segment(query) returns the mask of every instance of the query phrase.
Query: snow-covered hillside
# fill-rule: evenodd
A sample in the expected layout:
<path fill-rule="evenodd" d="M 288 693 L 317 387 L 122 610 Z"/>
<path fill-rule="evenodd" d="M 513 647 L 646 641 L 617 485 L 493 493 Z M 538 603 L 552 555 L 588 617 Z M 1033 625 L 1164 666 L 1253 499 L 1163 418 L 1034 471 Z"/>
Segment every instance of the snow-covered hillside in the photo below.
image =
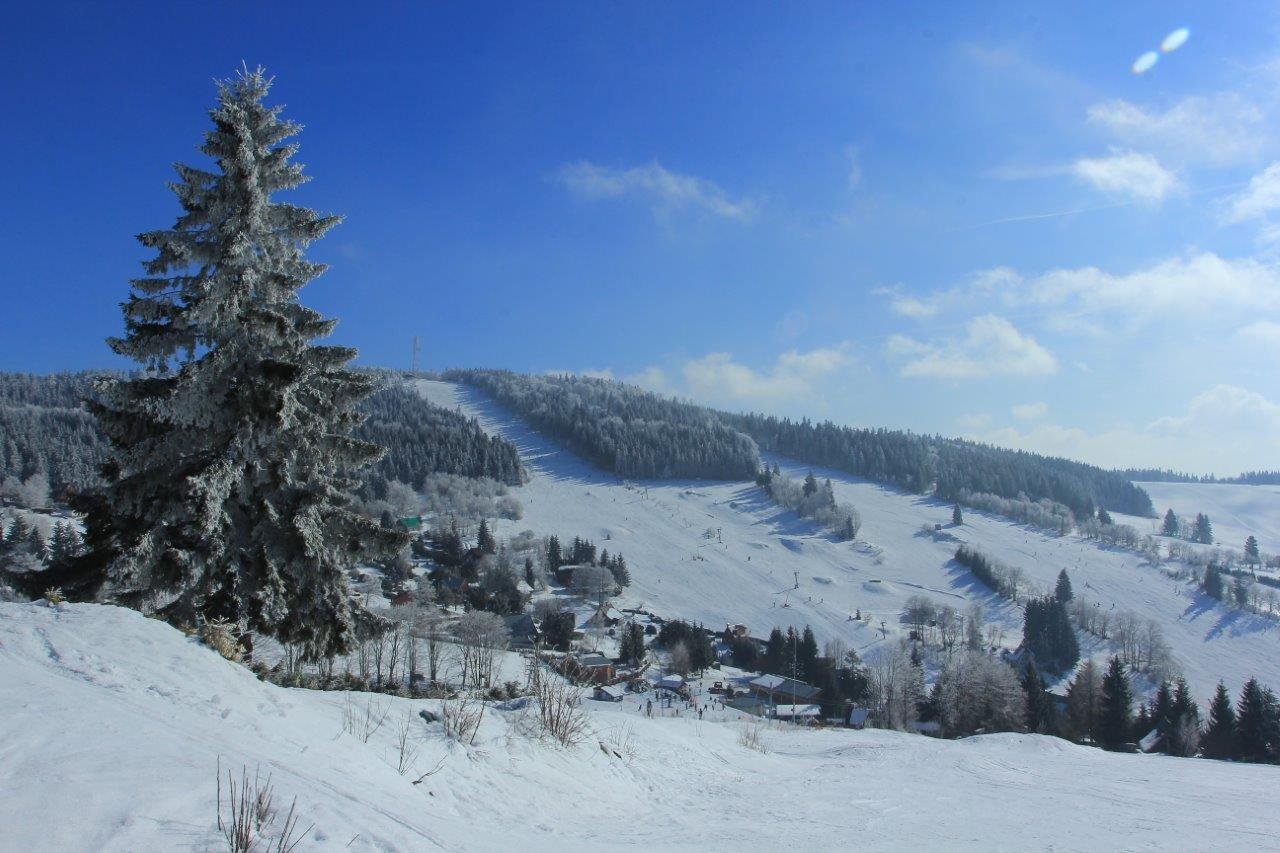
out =
<path fill-rule="evenodd" d="M 1183 759 L 1111 754 L 1040 736 L 998 735 L 949 742 L 883 731 L 769 731 L 767 754 L 738 744 L 736 726 L 681 718 L 644 719 L 633 706 L 589 702 L 593 736 L 577 748 L 552 747 L 519 734 L 515 713 L 490 710 L 475 746 L 460 746 L 414 716 L 428 702 L 372 696 L 390 721 L 367 741 L 343 730 L 344 703 L 362 706 L 369 696 L 284 689 L 265 683 L 166 625 L 121 608 L 91 605 L 0 604 L 0 828 L 0 849 L 8 851 L 130 851 L 219 849 L 214 778 L 216 765 L 270 774 L 283 811 L 296 796 L 300 828 L 312 827 L 298 850 L 374 850 L 845 849 L 1249 849 L 1280 848 L 1270 816 L 1280 803 L 1277 768 Z M 412 773 L 397 772 L 394 722 L 412 720 L 411 741 L 420 750 Z M 411 779 L 438 767 L 418 786 Z"/>
<path fill-rule="evenodd" d="M 1149 493 L 1159 515 L 1172 508 L 1177 515 L 1192 518 L 1201 511 L 1210 517 L 1216 543 L 1241 551 L 1247 535 L 1256 535 L 1262 550 L 1273 553 L 1280 552 L 1280 486 L 1200 483 L 1145 483 L 1138 484 Z M 1157 532 L 1159 520 L 1150 520 L 1138 529 L 1148 532 Z"/>
<path fill-rule="evenodd" d="M 1280 629 L 1274 621 L 1233 611 L 1146 565 L 1139 556 L 1074 536 L 1055 537 L 974 511 L 966 511 L 964 526 L 950 528 L 950 507 L 928 497 L 907 494 L 834 471 L 814 469 L 819 477 L 831 477 L 838 500 L 855 504 L 864 519 L 859 544 L 840 543 L 765 500 L 753 483 L 690 481 L 621 482 L 542 437 L 475 389 L 450 383 L 422 381 L 419 388 L 432 401 L 478 418 L 483 428 L 511 440 L 520 450 L 531 480 L 515 493 L 525 507 L 525 518 L 499 526 L 504 534 L 526 529 L 568 537 L 582 535 L 626 556 L 634 583 L 627 596 L 666 615 L 701 621 L 712 627 L 741 622 L 762 636 L 775 625 L 812 625 L 820 640 L 839 635 L 866 656 L 875 645 L 900 637 L 898 618 L 906 598 L 921 593 L 962 610 L 974 601 L 984 604 L 988 620 L 1001 624 L 1011 645 L 1021 636 L 1022 611 L 997 598 L 951 559 L 959 542 L 968 542 L 1022 570 L 1040 588 L 1049 590 L 1061 568 L 1068 571 L 1078 592 L 1106 607 L 1158 619 L 1200 702 L 1207 702 L 1219 677 L 1234 691 L 1251 675 L 1280 686 Z M 809 467 L 772 457 L 791 476 L 802 477 Z M 944 523 L 941 536 L 920 533 L 923 524 Z M 850 619 L 858 610 L 873 617 L 870 626 Z"/>

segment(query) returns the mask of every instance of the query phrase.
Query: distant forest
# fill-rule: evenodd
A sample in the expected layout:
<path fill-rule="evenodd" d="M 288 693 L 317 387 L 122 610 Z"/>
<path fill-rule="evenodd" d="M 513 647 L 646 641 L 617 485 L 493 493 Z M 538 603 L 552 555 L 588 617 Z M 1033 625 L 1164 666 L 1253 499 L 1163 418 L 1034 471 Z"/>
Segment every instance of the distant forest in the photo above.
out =
<path fill-rule="evenodd" d="M 664 478 L 753 479 L 761 469 L 756 443 L 734 427 L 724 423 L 715 411 L 605 380 L 568 375 L 538 376 L 495 370 L 451 370 L 443 378 L 479 387 L 543 432 L 565 443 L 571 450 L 621 477 Z"/>
<path fill-rule="evenodd" d="M 473 478 L 486 477 L 511 486 L 523 483 L 524 472 L 516 448 L 503 438 L 487 436 L 477 423 L 461 414 L 430 403 L 402 383 L 394 382 L 369 398 L 364 405 L 369 419 L 354 432 L 358 437 L 387 448 L 389 453 L 367 470 L 366 477 L 376 498 L 385 498 L 387 481 L 400 481 L 419 489 L 430 474 L 444 473 Z"/>
<path fill-rule="evenodd" d="M 1166 469 L 1140 469 L 1132 468 L 1118 471 L 1119 474 L 1133 481 L 1146 482 L 1160 482 L 1259 485 L 1280 485 L 1280 471 L 1249 471 L 1233 477 L 1219 477 L 1212 475 L 1193 475 Z"/>
<path fill-rule="evenodd" d="M 364 403 L 369 418 L 356 432 L 357 436 L 388 448 L 388 455 L 361 473 L 374 498 L 384 498 L 388 480 L 399 480 L 420 489 L 428 475 L 439 473 L 488 478 L 512 485 L 522 482 L 523 473 L 516 448 L 501 438 L 487 436 L 475 422 L 457 413 L 428 403 L 389 372 L 379 371 L 387 385 Z M 107 373 L 78 372 L 47 375 L 0 373 L 0 481 L 10 477 L 20 481 L 42 472 L 56 497 L 97 483 L 97 467 L 110 448 L 81 402 L 93 393 L 93 381 Z"/>
<path fill-rule="evenodd" d="M 452 370 L 443 377 L 479 387 L 537 427 L 603 467 L 623 476 L 664 478 L 686 476 L 737 479 L 759 470 L 756 445 L 805 463 L 829 467 L 919 493 L 932 492 L 942 499 L 958 500 L 962 492 L 989 493 L 1008 498 L 1048 499 L 1068 506 L 1079 517 L 1092 516 L 1099 507 L 1134 515 L 1153 516 L 1150 497 L 1123 475 L 1082 463 L 970 442 L 885 429 L 863 429 L 755 414 L 724 413 L 607 380 L 566 375 L 534 376 L 494 370 Z"/>
<path fill-rule="evenodd" d="M 757 414 L 723 414 L 722 418 L 752 436 L 764 448 L 809 464 L 825 466 L 920 493 L 931 491 L 943 500 L 958 500 L 962 492 L 987 493 L 1014 500 L 1023 494 L 1032 501 L 1047 499 L 1066 505 L 1078 517 L 1091 517 L 1099 507 L 1134 515 L 1151 516 L 1155 514 L 1148 494 L 1123 476 L 1083 463 L 966 441 L 885 429 L 859 429 L 826 422 L 795 421 Z"/>
<path fill-rule="evenodd" d="M 94 419 L 80 403 L 91 394 L 93 381 L 106 373 L 78 372 L 41 375 L 17 373 L 0 373 L 0 481 L 9 477 L 22 481 L 34 474 L 44 473 L 55 495 L 93 485 L 98 479 L 97 467 L 108 451 L 107 441 L 98 431 Z"/>

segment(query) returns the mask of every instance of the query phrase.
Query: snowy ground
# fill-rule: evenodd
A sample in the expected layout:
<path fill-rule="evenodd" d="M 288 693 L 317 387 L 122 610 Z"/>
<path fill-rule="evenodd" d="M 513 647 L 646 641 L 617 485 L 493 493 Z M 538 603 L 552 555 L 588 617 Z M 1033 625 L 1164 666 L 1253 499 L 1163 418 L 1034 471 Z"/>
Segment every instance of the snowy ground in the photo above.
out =
<path fill-rule="evenodd" d="M 1077 591 L 1107 607 L 1158 620 L 1196 695 L 1206 704 L 1219 677 L 1235 692 L 1251 674 L 1280 687 L 1280 624 L 1226 608 L 1145 564 L 1137 555 L 1072 536 L 1055 537 L 974 511 L 966 511 L 964 526 L 950 528 L 950 508 L 930 498 L 904 493 L 834 471 L 814 469 L 817 476 L 832 478 L 838 499 L 856 505 L 864 521 L 859 544 L 837 543 L 812 525 L 766 501 L 752 482 L 658 481 L 624 483 L 547 440 L 477 390 L 450 383 L 422 381 L 420 389 L 432 401 L 476 417 L 487 431 L 503 435 L 518 447 L 532 478 L 514 493 L 526 508 L 523 520 L 498 525 L 504 535 L 528 529 L 570 538 L 578 534 L 625 555 L 634 581 L 625 601 L 642 604 L 664 615 L 700 621 L 711 627 L 743 622 L 759 637 L 776 625 L 812 625 L 820 640 L 840 636 L 865 656 L 877 645 L 901 637 L 899 615 L 907 597 L 920 593 L 963 610 L 973 601 L 985 605 L 988 620 L 1003 626 L 1008 646 L 1020 640 L 1021 610 L 997 598 L 951 558 L 959 542 L 969 542 L 1008 563 L 1019 566 L 1040 589 L 1050 589 L 1059 571 L 1066 568 Z M 793 477 L 802 477 L 809 467 L 778 458 L 781 467 Z M 921 524 L 944 523 L 942 535 L 922 535 Z M 870 624 L 850 620 L 857 610 L 872 616 Z"/>
<path fill-rule="evenodd" d="M 460 747 L 412 715 L 427 703 L 373 696 L 390 721 L 367 741 L 343 731 L 344 694 L 283 689 L 264 683 L 164 624 L 123 609 L 91 605 L 0 604 L 0 713 L 6 735 L 0 745 L 0 850 L 96 851 L 211 850 L 222 847 L 215 823 L 215 766 L 259 768 L 274 779 L 277 804 L 296 800 L 302 828 L 313 826 L 298 850 L 476 850 L 745 849 L 777 850 L 870 849 L 1280 849 L 1272 816 L 1280 806 L 1280 769 L 1183 759 L 1110 754 L 1039 736 L 997 735 L 952 742 L 887 732 L 771 730 L 764 755 L 738 745 L 739 725 L 679 718 L 645 719 L 634 706 L 589 702 L 593 737 L 573 750 L 550 746 L 519 735 L 514 712 L 490 711 L 475 746 Z M 418 755 L 410 774 L 397 773 L 394 722 L 409 719 Z M 418 786 L 410 779 L 439 767 Z"/>
<path fill-rule="evenodd" d="M 1245 538 L 1250 535 L 1257 537 L 1262 551 L 1280 553 L 1280 486 L 1256 485 L 1145 482 L 1138 484 L 1148 492 L 1160 518 L 1171 507 L 1178 516 L 1192 518 L 1201 511 L 1210 517 L 1217 543 L 1241 552 Z M 1157 533 L 1160 519 L 1153 519 L 1135 527 L 1144 532 Z"/>

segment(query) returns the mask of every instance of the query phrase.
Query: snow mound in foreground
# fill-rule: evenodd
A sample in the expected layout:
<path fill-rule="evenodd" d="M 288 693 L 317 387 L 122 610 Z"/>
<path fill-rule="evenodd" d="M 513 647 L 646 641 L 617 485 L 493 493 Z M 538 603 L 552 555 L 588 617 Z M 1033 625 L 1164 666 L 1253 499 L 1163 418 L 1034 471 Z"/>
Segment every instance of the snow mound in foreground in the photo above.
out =
<path fill-rule="evenodd" d="M 593 733 L 576 749 L 552 746 L 521 735 L 520 712 L 489 709 L 474 746 L 457 745 L 415 716 L 429 702 L 277 688 L 166 626 L 127 610 L 107 606 L 0 604 L 0 716 L 6 731 L 0 746 L 0 848 L 28 851 L 216 849 L 214 766 L 273 775 L 277 804 L 296 800 L 302 828 L 313 826 L 299 850 L 451 850 L 770 849 L 985 849 L 1248 848 L 1278 844 L 1269 816 L 1280 806 L 1280 770 L 1265 767 L 1105 753 L 1034 735 L 993 735 L 952 742 L 880 731 L 765 729 L 766 753 L 740 746 L 738 726 L 680 718 L 646 719 L 633 697 L 620 704 L 587 702 Z M 363 710 L 370 701 L 388 722 L 366 739 L 343 730 L 344 707 Z M 410 773 L 398 773 L 395 728 L 407 719 L 418 755 Z"/>

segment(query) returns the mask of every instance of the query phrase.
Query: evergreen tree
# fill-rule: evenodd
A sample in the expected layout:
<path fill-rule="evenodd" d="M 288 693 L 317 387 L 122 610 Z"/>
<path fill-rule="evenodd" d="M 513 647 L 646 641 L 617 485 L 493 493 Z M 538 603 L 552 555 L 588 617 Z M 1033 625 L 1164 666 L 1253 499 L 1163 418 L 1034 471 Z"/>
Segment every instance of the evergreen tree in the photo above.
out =
<path fill-rule="evenodd" d="M 529 587 L 532 589 L 536 587 L 535 583 L 536 579 L 532 557 L 526 557 L 524 564 L 524 572 L 525 580 Z"/>
<path fill-rule="evenodd" d="M 798 662 L 799 678 L 803 680 L 810 680 L 816 675 L 816 667 L 819 651 L 815 636 L 810 626 L 806 625 L 797 651 L 798 655 Z"/>
<path fill-rule="evenodd" d="M 1032 659 L 1028 664 L 1021 680 L 1022 689 L 1026 697 L 1026 706 L 1025 725 L 1028 731 L 1033 733 L 1052 734 L 1056 728 L 1054 721 L 1055 712 L 1051 697 L 1047 693 L 1044 680 Z"/>
<path fill-rule="evenodd" d="M 963 523 L 963 517 L 960 505 L 957 503 L 953 505 L 952 520 L 952 524 L 955 526 L 961 526 Z"/>
<path fill-rule="evenodd" d="M 1165 751 L 1172 755 L 1184 757 L 1194 756 L 1198 750 L 1201 736 L 1201 724 L 1199 708 L 1191 697 L 1189 689 L 1185 679 L 1181 677 L 1177 679 L 1172 708 L 1174 723 L 1170 731 L 1169 738 L 1165 746 Z"/>
<path fill-rule="evenodd" d="M 1062 569 L 1058 575 L 1055 588 L 1055 597 L 1057 601 L 1065 605 L 1073 599 L 1073 591 L 1070 579 L 1065 569 Z"/>
<path fill-rule="evenodd" d="M 809 471 L 803 483 L 803 493 L 806 498 L 812 495 L 817 491 L 818 487 L 817 483 L 812 471 Z"/>
<path fill-rule="evenodd" d="M 1235 757 L 1238 753 L 1236 716 L 1228 693 L 1224 684 L 1220 681 L 1209 709 L 1209 721 L 1202 740 L 1203 753 L 1206 758 L 1227 759 Z"/>
<path fill-rule="evenodd" d="M 5 537 L 5 542 L 10 548 L 15 550 L 25 545 L 31 530 L 21 516 L 15 516 L 12 521 Z"/>
<path fill-rule="evenodd" d="M 619 657 L 620 661 L 629 666 L 639 666 L 645 656 L 644 632 L 640 625 L 634 622 L 629 622 L 623 627 Z"/>
<path fill-rule="evenodd" d="M 561 566 L 565 564 L 562 556 L 560 543 L 557 537 L 553 535 L 548 540 L 546 558 L 547 570 L 552 573 L 558 570 Z"/>
<path fill-rule="evenodd" d="M 1171 508 L 1167 510 L 1164 517 L 1161 532 L 1163 536 L 1176 537 L 1179 535 L 1179 520 Z"/>
<path fill-rule="evenodd" d="M 1169 739 L 1176 723 L 1173 704 L 1173 695 L 1171 686 L 1168 681 L 1162 681 L 1158 687 L 1151 711 L 1151 723 L 1161 741 L 1161 751 L 1168 751 Z M 1148 733 L 1143 731 L 1140 736 L 1144 736 Z"/>
<path fill-rule="evenodd" d="M 349 436 L 362 419 L 358 406 L 375 388 L 370 378 L 345 367 L 355 350 L 310 343 L 329 334 L 336 324 L 298 303 L 298 291 L 326 268 L 305 259 L 304 248 L 340 221 L 271 197 L 306 182 L 300 165 L 290 162 L 297 146 L 282 143 L 301 129 L 264 103 L 271 82 L 260 69 L 219 84 L 218 102 L 201 151 L 215 162 L 215 172 L 178 164 L 174 191 L 184 211 L 173 228 L 143 233 L 138 241 L 157 252 L 123 306 L 126 335 L 109 341 L 114 352 L 138 362 L 142 370 L 132 378 L 104 383 L 90 407 L 114 451 L 104 469 L 105 491 L 86 506 L 94 553 L 81 564 L 81 588 L 100 589 L 117 601 L 185 623 L 221 617 L 303 648 L 306 657 L 328 656 L 349 649 L 357 621 L 368 621 L 347 593 L 345 570 L 397 551 L 403 540 L 350 508 L 351 473 L 380 457 L 382 449 Z"/>
<path fill-rule="evenodd" d="M 485 519 L 481 519 L 480 525 L 477 535 L 477 546 L 483 553 L 490 554 L 495 554 L 497 550 L 497 542 L 490 530 Z"/>
<path fill-rule="evenodd" d="M 1237 575 L 1234 580 L 1232 588 L 1232 595 L 1234 602 L 1238 607 L 1244 608 L 1248 607 L 1250 595 L 1249 587 L 1243 575 Z"/>
<path fill-rule="evenodd" d="M 616 553 L 611 559 L 607 566 L 612 574 L 616 583 L 620 588 L 629 586 L 631 582 L 629 571 L 624 558 L 622 554 Z"/>
<path fill-rule="evenodd" d="M 1213 544 L 1213 536 L 1211 524 L 1207 515 L 1201 513 L 1197 514 L 1191 538 L 1193 542 L 1204 544 Z"/>
<path fill-rule="evenodd" d="M 1132 696 L 1128 678 L 1119 657 L 1112 657 L 1107 672 L 1102 681 L 1102 692 L 1098 720 L 1098 741 L 1104 748 L 1114 750 L 1119 748 L 1128 742 L 1132 726 L 1131 710 Z"/>
<path fill-rule="evenodd" d="M 1225 587 L 1220 570 L 1216 562 L 1211 561 L 1206 567 L 1202 583 L 1202 588 L 1205 593 L 1215 600 L 1222 600 L 1225 594 Z"/>
<path fill-rule="evenodd" d="M 1256 566 L 1260 564 L 1260 554 L 1258 542 L 1255 536 L 1249 535 L 1246 539 L 1244 545 L 1244 561 L 1247 565 Z"/>
<path fill-rule="evenodd" d="M 787 648 L 787 642 L 780 628 L 775 625 L 767 639 L 764 657 L 762 664 L 763 671 L 774 674 L 783 674 L 786 670 L 783 666 L 790 667 L 790 658 Z"/>
<path fill-rule="evenodd" d="M 1237 747 L 1236 757 L 1246 762 L 1267 762 L 1275 760 L 1276 750 L 1280 748 L 1280 712 L 1277 708 L 1275 697 L 1261 687 L 1256 678 L 1252 678 L 1244 685 L 1238 702 L 1236 715 Z"/>
<path fill-rule="evenodd" d="M 1113 520 L 1106 509 L 1100 506 L 1098 509 L 1097 519 L 1100 524 L 1110 526 L 1114 524 Z"/>

